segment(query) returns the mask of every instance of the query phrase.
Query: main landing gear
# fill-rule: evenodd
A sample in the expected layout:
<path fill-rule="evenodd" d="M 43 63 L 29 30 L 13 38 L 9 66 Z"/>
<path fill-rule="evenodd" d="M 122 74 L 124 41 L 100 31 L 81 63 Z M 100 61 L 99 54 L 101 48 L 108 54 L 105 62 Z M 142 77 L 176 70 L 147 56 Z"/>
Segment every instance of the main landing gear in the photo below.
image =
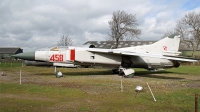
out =
<path fill-rule="evenodd" d="M 112 69 L 112 73 L 114 74 L 118 74 L 125 77 L 130 78 L 128 77 L 133 77 L 135 72 L 132 68 L 124 68 L 120 66 L 121 67 Z"/>

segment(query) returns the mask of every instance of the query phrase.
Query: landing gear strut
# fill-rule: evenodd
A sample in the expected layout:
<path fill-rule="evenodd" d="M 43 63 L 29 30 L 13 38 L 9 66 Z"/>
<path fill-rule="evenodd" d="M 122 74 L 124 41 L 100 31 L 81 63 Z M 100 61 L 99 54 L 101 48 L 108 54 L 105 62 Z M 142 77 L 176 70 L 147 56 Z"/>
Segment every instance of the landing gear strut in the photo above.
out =
<path fill-rule="evenodd" d="M 54 74 L 57 74 L 56 65 L 54 68 Z"/>

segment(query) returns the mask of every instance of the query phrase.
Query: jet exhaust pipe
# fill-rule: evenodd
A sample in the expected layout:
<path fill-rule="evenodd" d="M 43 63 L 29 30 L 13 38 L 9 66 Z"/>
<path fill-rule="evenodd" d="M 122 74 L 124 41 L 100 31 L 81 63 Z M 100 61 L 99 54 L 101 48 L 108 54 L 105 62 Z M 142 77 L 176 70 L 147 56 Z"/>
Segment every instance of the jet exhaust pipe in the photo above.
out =
<path fill-rule="evenodd" d="M 179 68 L 178 67 L 180 66 L 180 62 L 178 61 L 173 61 L 173 67 Z"/>

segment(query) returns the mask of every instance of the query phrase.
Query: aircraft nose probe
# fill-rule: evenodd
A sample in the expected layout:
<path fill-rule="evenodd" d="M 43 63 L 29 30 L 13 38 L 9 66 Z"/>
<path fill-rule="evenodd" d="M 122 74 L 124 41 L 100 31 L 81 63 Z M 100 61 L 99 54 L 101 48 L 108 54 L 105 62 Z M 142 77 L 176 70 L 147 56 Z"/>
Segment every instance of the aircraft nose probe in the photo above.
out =
<path fill-rule="evenodd" d="M 24 52 L 26 53 L 15 54 L 17 55 L 12 55 L 13 57 L 25 60 L 35 61 L 35 52 Z"/>

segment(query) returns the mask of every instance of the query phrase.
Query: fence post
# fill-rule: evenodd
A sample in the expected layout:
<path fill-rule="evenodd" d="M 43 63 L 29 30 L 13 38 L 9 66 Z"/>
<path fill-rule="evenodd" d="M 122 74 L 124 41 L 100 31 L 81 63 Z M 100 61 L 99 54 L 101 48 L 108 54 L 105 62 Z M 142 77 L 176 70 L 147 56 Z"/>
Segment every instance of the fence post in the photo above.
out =
<path fill-rule="evenodd" d="M 195 94 L 195 112 L 198 112 L 198 94 Z"/>

